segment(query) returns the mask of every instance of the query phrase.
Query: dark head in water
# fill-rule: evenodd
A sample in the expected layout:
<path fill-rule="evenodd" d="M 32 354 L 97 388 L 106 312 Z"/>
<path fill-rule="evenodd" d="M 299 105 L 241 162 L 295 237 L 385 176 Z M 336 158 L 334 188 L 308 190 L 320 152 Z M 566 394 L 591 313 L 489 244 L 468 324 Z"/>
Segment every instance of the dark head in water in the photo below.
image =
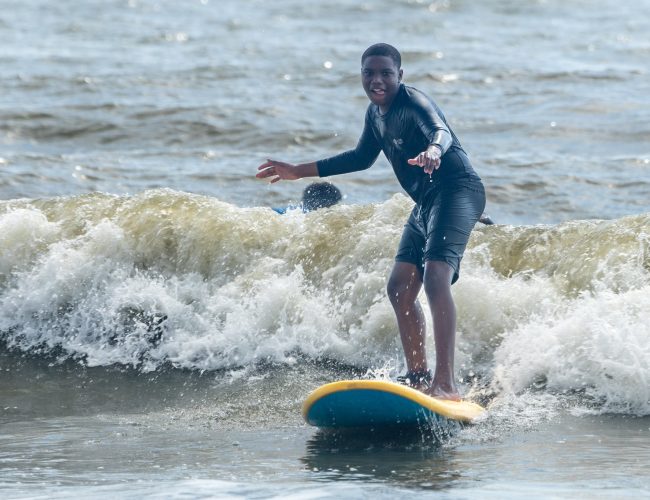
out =
<path fill-rule="evenodd" d="M 342 195 L 339 189 L 329 182 L 315 182 L 306 187 L 303 192 L 302 199 L 302 205 L 303 211 L 307 212 L 321 208 L 329 207 L 338 203 L 342 199 Z"/>
<path fill-rule="evenodd" d="M 403 73 L 401 66 L 401 56 L 398 50 L 389 44 L 379 43 L 369 47 L 364 52 L 361 59 L 362 66 L 361 71 L 362 86 L 371 102 L 379 107 L 382 113 L 386 113 L 398 92 Z"/>

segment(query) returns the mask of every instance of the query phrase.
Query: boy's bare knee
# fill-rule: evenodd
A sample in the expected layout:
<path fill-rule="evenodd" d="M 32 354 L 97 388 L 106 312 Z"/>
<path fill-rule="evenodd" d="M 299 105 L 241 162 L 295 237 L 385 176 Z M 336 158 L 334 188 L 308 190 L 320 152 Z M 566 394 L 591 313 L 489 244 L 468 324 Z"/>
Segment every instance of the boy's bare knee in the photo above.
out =
<path fill-rule="evenodd" d="M 424 279 L 424 286 L 426 295 L 431 298 L 436 297 L 439 293 L 444 292 L 450 289 L 453 270 L 446 262 L 440 261 L 428 261 L 425 266 Z"/>
<path fill-rule="evenodd" d="M 403 301 L 405 299 L 408 288 L 408 280 L 398 279 L 394 278 L 392 275 L 387 284 L 386 291 L 391 303 L 396 304 Z"/>
<path fill-rule="evenodd" d="M 394 306 L 398 305 L 405 305 L 415 301 L 421 287 L 421 283 L 412 272 L 401 272 L 394 270 L 388 281 L 386 289 L 389 299 Z"/>

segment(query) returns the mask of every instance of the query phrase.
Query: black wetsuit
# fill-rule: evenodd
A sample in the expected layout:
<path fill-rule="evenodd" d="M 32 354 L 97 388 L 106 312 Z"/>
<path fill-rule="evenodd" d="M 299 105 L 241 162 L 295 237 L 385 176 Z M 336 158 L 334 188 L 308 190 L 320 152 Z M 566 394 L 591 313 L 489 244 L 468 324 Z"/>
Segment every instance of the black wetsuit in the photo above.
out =
<path fill-rule="evenodd" d="M 367 109 L 364 130 L 355 149 L 317 162 L 319 175 L 323 177 L 367 169 L 374 163 L 380 151 L 384 152 L 391 165 L 400 184 L 416 204 L 405 227 L 396 260 L 415 264 L 422 272 L 425 260 L 441 260 L 447 262 L 454 270 L 453 282 L 457 281 L 460 262 L 472 228 L 481 215 L 485 205 L 485 194 L 481 180 L 474 170 L 460 143 L 447 124 L 443 114 L 434 101 L 417 89 L 402 84 L 387 113 L 382 115 L 378 106 L 371 103 Z M 442 149 L 441 167 L 429 175 L 420 167 L 409 165 L 407 161 L 424 151 L 434 143 Z"/>

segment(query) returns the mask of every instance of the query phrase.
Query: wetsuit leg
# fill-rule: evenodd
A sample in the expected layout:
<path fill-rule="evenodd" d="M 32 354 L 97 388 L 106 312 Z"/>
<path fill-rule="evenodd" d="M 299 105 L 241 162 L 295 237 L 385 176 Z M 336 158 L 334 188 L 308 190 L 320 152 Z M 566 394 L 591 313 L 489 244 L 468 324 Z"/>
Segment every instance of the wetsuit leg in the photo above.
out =
<path fill-rule="evenodd" d="M 442 261 L 447 263 L 453 270 L 452 284 L 458 280 L 461 261 L 472 229 L 481 216 L 485 206 L 485 192 L 481 180 L 473 180 L 449 187 L 443 187 L 429 203 L 424 206 L 421 212 L 423 224 L 426 229 L 426 242 L 424 250 L 424 261 Z"/>
<path fill-rule="evenodd" d="M 395 260 L 398 262 L 403 262 L 412 264 L 416 266 L 419 272 L 419 277 L 421 282 L 424 272 L 424 251 L 426 244 L 426 233 L 420 217 L 420 208 L 417 204 L 413 209 L 404 227 Z"/>

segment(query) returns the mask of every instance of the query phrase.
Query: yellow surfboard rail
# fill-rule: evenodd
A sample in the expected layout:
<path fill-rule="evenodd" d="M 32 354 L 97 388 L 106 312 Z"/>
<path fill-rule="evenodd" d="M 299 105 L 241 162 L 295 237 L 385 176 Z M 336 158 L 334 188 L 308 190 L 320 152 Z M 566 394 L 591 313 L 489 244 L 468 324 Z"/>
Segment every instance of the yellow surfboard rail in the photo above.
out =
<path fill-rule="evenodd" d="M 467 401 L 459 401 L 445 400 L 432 397 L 410 387 L 385 380 L 343 380 L 322 385 L 309 394 L 302 406 L 302 417 L 307 421 L 308 412 L 313 404 L 320 399 L 334 393 L 352 390 L 375 390 L 394 394 L 412 401 L 444 417 L 462 422 L 469 423 L 484 413 L 485 409 L 478 404 Z"/>

